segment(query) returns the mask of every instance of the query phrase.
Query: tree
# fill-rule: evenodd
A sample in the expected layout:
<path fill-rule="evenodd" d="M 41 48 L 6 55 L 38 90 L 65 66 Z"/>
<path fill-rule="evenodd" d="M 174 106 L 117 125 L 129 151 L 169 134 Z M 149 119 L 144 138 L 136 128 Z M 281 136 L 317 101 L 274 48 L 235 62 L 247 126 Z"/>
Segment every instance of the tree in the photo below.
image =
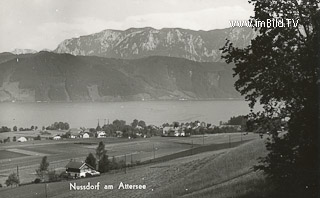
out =
<path fill-rule="evenodd" d="M 98 162 L 106 152 L 105 148 L 105 144 L 101 141 L 100 140 L 98 147 L 96 149 L 96 155 Z"/>
<path fill-rule="evenodd" d="M 105 144 L 101 141 L 100 140 L 98 147 L 96 149 L 96 158 L 98 162 L 98 171 L 100 168 L 100 161 L 106 153 L 105 146 Z"/>
<path fill-rule="evenodd" d="M 135 118 L 131 124 L 132 127 L 135 128 L 138 126 L 138 122 L 140 122 L 136 119 Z"/>
<path fill-rule="evenodd" d="M 99 161 L 99 167 L 98 165 L 99 169 L 98 167 L 99 172 L 104 173 L 109 171 L 110 167 L 110 162 L 108 158 L 108 155 L 104 154 L 103 155 Z"/>
<path fill-rule="evenodd" d="M 10 142 L 10 137 L 6 137 L 8 138 L 4 139 L 4 143 L 9 142 Z"/>
<path fill-rule="evenodd" d="M 13 131 L 17 131 L 17 126 L 14 126 L 13 129 Z"/>
<path fill-rule="evenodd" d="M 16 136 L 14 136 L 12 140 L 14 143 L 16 140 Z"/>
<path fill-rule="evenodd" d="M 38 136 L 33 139 L 35 140 L 41 140 L 41 136 L 39 134 Z"/>
<path fill-rule="evenodd" d="M 96 165 L 96 159 L 92 153 L 89 153 L 89 154 L 86 159 L 85 162 L 94 168 L 96 168 L 97 163 Z"/>
<path fill-rule="evenodd" d="M 248 117 L 263 128 L 268 128 L 272 136 L 266 145 L 269 153 L 256 168 L 264 171 L 275 188 L 275 194 L 271 197 L 317 197 L 318 180 L 319 176 L 318 151 L 318 119 L 319 107 L 318 103 L 319 89 L 319 62 L 320 58 L 319 49 L 319 20 L 319 0 L 300 1 L 294 0 L 272 0 L 268 1 L 258 0 L 251 1 L 254 6 L 255 15 L 251 21 L 266 21 L 271 19 L 284 20 L 285 24 L 289 18 L 298 22 L 297 27 L 293 24 L 282 27 L 266 27 L 256 28 L 257 36 L 248 47 L 241 49 L 235 47 L 228 41 L 222 50 L 227 63 L 235 63 L 234 74 L 238 79 L 235 84 L 236 89 L 250 102 L 249 106 L 252 108 L 258 100 L 263 106 L 264 111 L 257 113 L 251 113 Z M 274 120 L 288 120 L 288 133 L 278 137 L 277 125 Z"/>
<path fill-rule="evenodd" d="M 175 128 L 179 127 L 179 122 L 173 122 L 173 127 Z"/>
<path fill-rule="evenodd" d="M 59 175 L 57 174 L 55 170 L 50 170 L 52 171 L 48 171 L 47 175 L 48 173 L 48 178 L 50 182 L 57 181 L 59 179 Z"/>
<path fill-rule="evenodd" d="M 146 123 L 142 120 L 141 119 L 138 123 L 138 127 L 139 126 L 143 128 L 147 127 L 146 126 Z"/>
<path fill-rule="evenodd" d="M 18 185 L 19 185 L 20 182 L 18 177 L 16 173 L 11 173 L 8 177 L 8 178 L 5 182 L 7 186 Z"/>
<path fill-rule="evenodd" d="M 45 156 L 43 157 L 38 169 L 37 168 L 36 173 L 41 180 L 43 180 L 44 179 L 44 175 L 48 173 L 49 162 L 47 162 L 47 156 Z"/>

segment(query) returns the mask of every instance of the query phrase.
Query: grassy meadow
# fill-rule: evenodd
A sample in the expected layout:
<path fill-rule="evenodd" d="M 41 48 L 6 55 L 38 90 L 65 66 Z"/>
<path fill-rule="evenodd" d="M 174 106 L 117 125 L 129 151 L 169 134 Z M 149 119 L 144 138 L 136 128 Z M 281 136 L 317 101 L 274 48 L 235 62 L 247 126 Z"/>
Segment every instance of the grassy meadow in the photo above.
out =
<path fill-rule="evenodd" d="M 188 151 L 189 153 L 192 145 L 187 143 L 193 141 L 193 148 L 208 148 L 192 155 L 182 155 L 162 161 L 154 161 L 154 163 L 128 168 L 126 175 L 123 170 L 121 171 L 104 174 L 99 177 L 50 183 L 48 189 L 49 197 L 140 197 L 213 197 L 248 197 L 258 197 L 256 192 L 267 191 L 264 178 L 261 173 L 252 171 L 252 166 L 257 163 L 257 158 L 266 155 L 266 151 L 264 145 L 264 139 L 258 139 L 258 134 L 251 134 L 242 140 L 253 139 L 252 141 L 243 141 L 243 145 L 236 145 L 232 148 L 226 147 L 215 149 L 208 149 L 211 144 L 219 145 L 221 142 L 228 143 L 230 137 L 223 134 L 207 136 L 205 140 L 207 144 L 203 147 L 201 144 L 203 140 L 201 135 L 189 138 L 166 138 L 156 137 L 145 139 L 129 140 L 119 139 L 119 143 L 113 143 L 109 140 L 105 139 L 108 153 L 117 152 L 121 155 L 122 152 L 132 153 L 145 150 L 148 154 L 150 160 L 153 158 L 152 146 L 156 145 L 156 157 L 169 156 L 172 154 L 167 153 L 166 147 L 177 147 L 176 153 Z M 25 150 L 40 151 L 45 152 L 52 151 L 56 144 L 57 149 L 56 152 L 60 151 L 66 155 L 67 151 L 73 151 L 83 149 L 94 149 L 92 143 L 97 140 L 92 139 L 78 142 L 55 144 L 41 144 L 39 148 L 31 144 Z M 44 184 L 33 184 L 12 188 L 4 188 L 0 190 L 0 195 L 15 197 L 32 197 L 44 197 Z M 114 185 L 115 189 L 111 190 L 81 191 L 70 191 L 69 186 L 70 182 L 75 182 L 78 184 L 96 183 L 100 181 L 101 185 L 110 184 Z M 147 184 L 147 190 L 120 190 L 116 189 L 120 182 L 132 184 Z M 51 154 L 48 158 L 50 162 L 50 166 L 54 164 L 53 157 L 58 154 Z M 235 140 L 240 139 L 239 134 L 234 134 L 231 139 Z M 40 162 L 39 158 L 34 167 L 30 166 L 34 170 Z M 61 165 L 65 162 L 56 160 Z M 127 156 L 129 162 L 131 158 Z M 43 148 L 47 146 L 46 150 Z"/>

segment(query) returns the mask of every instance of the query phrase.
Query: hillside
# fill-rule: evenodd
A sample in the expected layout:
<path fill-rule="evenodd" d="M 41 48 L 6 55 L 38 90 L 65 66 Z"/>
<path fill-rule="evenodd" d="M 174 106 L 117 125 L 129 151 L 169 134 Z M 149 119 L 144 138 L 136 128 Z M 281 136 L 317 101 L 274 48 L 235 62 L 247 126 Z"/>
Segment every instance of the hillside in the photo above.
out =
<path fill-rule="evenodd" d="M 61 53 L 67 53 L 75 55 L 92 56 L 98 56 L 112 58 L 122 58 L 129 59 L 140 58 L 157 55 L 158 56 L 165 56 L 185 58 L 190 60 L 206 62 L 216 62 L 221 60 L 221 51 L 219 50 L 225 43 L 227 38 L 231 40 L 235 46 L 244 47 L 250 44 L 251 39 L 255 37 L 255 32 L 250 28 L 230 28 L 205 31 L 196 31 L 187 29 L 175 28 L 164 28 L 159 30 L 149 27 L 144 28 L 131 28 L 123 31 L 119 30 L 105 30 L 94 34 L 68 39 L 59 44 L 54 52 Z"/>
<path fill-rule="evenodd" d="M 209 198 L 213 197 L 222 198 L 265 198 L 270 197 L 271 187 L 266 181 L 262 173 L 253 171 L 252 167 L 258 163 L 258 158 L 266 155 L 267 153 L 263 139 L 256 139 L 234 148 L 221 150 L 211 151 L 158 163 L 148 164 L 127 169 L 126 173 L 122 170 L 116 173 L 108 173 L 98 177 L 49 183 L 47 192 L 50 197 L 62 198 L 71 197 L 126 197 L 147 198 L 151 197 L 155 198 L 182 197 Z M 44 197 L 44 184 L 33 184 L 11 189 L 9 188 L 0 191 L 4 196 L 9 195 L 13 197 Z M 75 182 L 79 185 L 95 184 L 99 181 L 101 185 L 113 185 L 115 189 L 85 190 L 79 191 L 69 190 L 70 182 Z M 131 184 L 143 184 L 147 185 L 147 189 L 143 190 L 127 190 L 117 189 L 120 182 Z"/>
<path fill-rule="evenodd" d="M 234 82 L 232 75 L 233 72 L 231 66 L 223 63 L 204 63 L 191 61 L 186 59 L 169 57 L 153 56 L 140 59 L 128 60 L 116 59 L 88 56 L 75 56 L 67 54 L 59 54 L 48 52 L 40 52 L 36 54 L 13 55 L 9 53 L 4 53 L 0 55 L 0 101 L 28 101 L 32 102 L 37 101 L 117 101 L 140 100 L 173 100 L 182 99 L 197 100 L 219 98 L 240 98 L 233 86 Z"/>

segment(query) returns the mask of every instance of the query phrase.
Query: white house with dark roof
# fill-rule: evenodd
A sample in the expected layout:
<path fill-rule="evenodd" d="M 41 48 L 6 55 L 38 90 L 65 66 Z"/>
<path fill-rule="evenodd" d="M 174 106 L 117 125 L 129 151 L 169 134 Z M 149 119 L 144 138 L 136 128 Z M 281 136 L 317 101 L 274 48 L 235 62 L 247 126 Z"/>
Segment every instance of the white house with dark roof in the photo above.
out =
<path fill-rule="evenodd" d="M 88 176 L 86 175 L 88 174 L 92 175 L 93 173 L 97 173 L 99 172 L 95 171 L 95 168 L 94 168 L 88 164 L 84 162 L 82 162 L 70 161 L 66 166 L 66 173 L 71 176 L 76 178 L 80 178 Z"/>
<path fill-rule="evenodd" d="M 97 134 L 97 138 L 106 138 L 106 134 L 105 131 L 98 131 Z"/>
<path fill-rule="evenodd" d="M 17 139 L 17 142 L 26 142 L 27 140 L 27 138 L 23 137 L 21 137 Z"/>

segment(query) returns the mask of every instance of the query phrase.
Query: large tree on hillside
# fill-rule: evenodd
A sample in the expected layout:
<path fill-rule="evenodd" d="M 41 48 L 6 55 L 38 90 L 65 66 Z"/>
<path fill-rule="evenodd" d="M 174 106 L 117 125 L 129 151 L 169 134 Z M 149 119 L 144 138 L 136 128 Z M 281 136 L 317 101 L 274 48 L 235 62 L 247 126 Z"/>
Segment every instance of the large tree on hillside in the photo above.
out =
<path fill-rule="evenodd" d="M 47 156 L 44 156 L 42 159 L 38 169 L 36 169 L 36 173 L 41 180 L 44 180 L 44 176 L 48 173 L 49 162 L 47 160 Z"/>
<path fill-rule="evenodd" d="M 320 18 L 319 9 L 319 0 L 287 0 L 252 0 L 255 14 L 251 19 L 255 21 L 266 21 L 272 19 L 284 20 L 286 27 L 265 27 L 257 28 L 257 36 L 248 47 L 242 49 L 236 48 L 228 41 L 223 50 L 223 56 L 228 64 L 232 62 L 236 65 L 234 76 L 238 77 L 234 87 L 249 101 L 252 108 L 258 100 L 264 107 L 264 111 L 256 114 L 251 114 L 251 118 L 261 123 L 263 129 L 266 126 L 273 136 L 267 143 L 267 149 L 271 152 L 262 161 L 261 165 L 256 167 L 264 171 L 276 189 L 273 197 L 318 197 L 319 179 L 319 146 L 318 126 L 319 116 L 319 68 L 320 62 L 319 48 L 320 44 L 319 33 Z M 288 133 L 279 136 L 277 132 L 277 125 L 272 121 L 281 119 L 288 119 Z M 286 19 L 293 19 L 299 24 L 295 27 L 293 23 L 288 27 Z"/>
<path fill-rule="evenodd" d="M 86 159 L 85 162 L 94 168 L 96 168 L 97 162 L 96 164 L 96 159 L 92 153 L 89 153 L 89 154 Z"/>

